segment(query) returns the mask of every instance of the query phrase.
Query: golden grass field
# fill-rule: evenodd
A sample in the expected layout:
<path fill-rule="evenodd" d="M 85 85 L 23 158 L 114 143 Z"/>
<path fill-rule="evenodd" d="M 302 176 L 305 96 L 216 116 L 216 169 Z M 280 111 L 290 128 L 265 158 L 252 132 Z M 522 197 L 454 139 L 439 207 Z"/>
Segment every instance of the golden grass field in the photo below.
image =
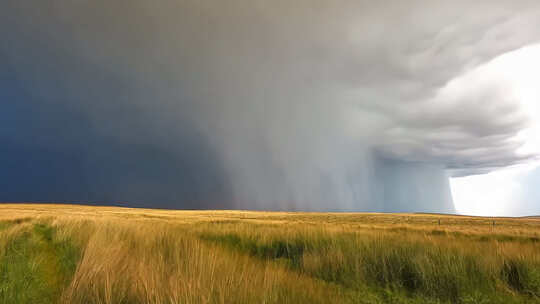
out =
<path fill-rule="evenodd" d="M 540 303 L 540 218 L 490 218 L 420 214 L 316 213 L 257 212 L 245 211 L 180 211 L 61 205 L 0 204 L 0 303 Z"/>

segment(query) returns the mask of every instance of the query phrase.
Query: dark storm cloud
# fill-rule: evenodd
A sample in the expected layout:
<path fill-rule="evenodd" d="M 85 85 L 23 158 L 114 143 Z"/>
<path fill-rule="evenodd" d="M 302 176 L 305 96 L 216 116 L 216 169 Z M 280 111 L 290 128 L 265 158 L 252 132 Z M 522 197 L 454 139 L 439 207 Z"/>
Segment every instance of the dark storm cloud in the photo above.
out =
<path fill-rule="evenodd" d="M 467 72 L 503 53 L 540 39 L 539 6 L 533 1 L 477 1 L 472 4 L 464 1 L 394 1 L 380 4 L 364 1 L 170 1 L 56 1 L 9 1 L 0 6 L 0 63 L 2 70 L 2 105 L 0 139 L 6 148 L 2 150 L 2 200 L 42 200 L 127 201 L 138 206 L 172 207 L 327 210 L 452 211 L 446 167 L 461 174 L 519 162 L 528 157 L 514 155 L 518 144 L 510 140 L 527 123 L 518 105 L 505 94 L 497 94 L 497 85 L 490 83 L 467 87 Z"/>

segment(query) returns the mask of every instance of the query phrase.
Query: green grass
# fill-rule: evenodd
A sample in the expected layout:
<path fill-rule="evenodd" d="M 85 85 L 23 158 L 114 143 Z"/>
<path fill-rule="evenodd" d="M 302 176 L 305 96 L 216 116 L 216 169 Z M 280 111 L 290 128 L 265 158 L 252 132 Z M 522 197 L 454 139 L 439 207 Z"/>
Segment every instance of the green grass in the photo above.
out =
<path fill-rule="evenodd" d="M 341 286 L 349 292 L 366 293 L 366 288 L 379 294 L 377 302 L 396 303 L 396 296 L 404 303 L 426 302 L 457 303 L 501 303 L 540 302 L 540 265 L 524 259 L 508 258 L 501 255 L 496 263 L 483 261 L 483 257 L 465 252 L 456 248 L 448 248 L 440 247 L 420 241 L 403 240 L 388 235 L 372 236 L 360 236 L 353 234 L 330 235 L 323 232 L 292 234 L 286 233 L 270 235 L 266 233 L 236 233 L 232 232 L 220 233 L 203 232 L 200 236 L 202 240 L 219 244 L 229 249 L 244 252 L 256 258 L 277 261 L 298 272 Z M 446 233 L 435 233 L 435 235 L 445 237 Z M 500 236 L 494 236 L 494 240 L 498 240 Z"/>
<path fill-rule="evenodd" d="M 237 235 L 229 233 L 227 234 L 215 234 L 205 233 L 200 236 L 201 239 L 207 241 L 225 245 L 229 248 L 245 252 L 252 256 L 264 259 L 276 260 L 277 259 L 284 259 L 288 262 L 290 266 L 296 268 L 300 267 L 301 261 L 305 250 L 308 245 L 312 245 L 299 238 L 295 239 L 281 240 L 272 240 L 268 242 L 258 242 L 257 240 L 250 238 L 243 238 Z"/>
<path fill-rule="evenodd" d="M 530 263 L 523 259 L 506 259 L 504 262 L 500 272 L 503 281 L 516 291 L 523 294 L 528 294 L 540 300 L 540 267 L 531 267 Z"/>
<path fill-rule="evenodd" d="M 238 211 L 186 212 L 74 206 L 14 206 L 7 206 L 0 224 L 0 303 L 90 303 L 103 304 L 130 303 L 265 303 L 466 304 L 540 303 L 540 219 L 496 219 L 497 225 L 492 226 L 493 219 L 426 215 L 358 214 L 280 213 Z"/>
<path fill-rule="evenodd" d="M 3 253 L 0 257 L 0 303 L 16 303 L 20 304 L 29 303 L 57 303 L 63 290 L 69 283 L 76 268 L 80 253 L 70 242 L 65 240 L 61 241 L 55 238 L 55 229 L 45 223 L 37 223 L 17 233 L 8 240 Z"/>
<path fill-rule="evenodd" d="M 0 221 L 0 231 L 19 224 L 31 221 L 33 219 L 29 218 L 15 218 L 17 219 L 10 220 L 6 220 Z"/>

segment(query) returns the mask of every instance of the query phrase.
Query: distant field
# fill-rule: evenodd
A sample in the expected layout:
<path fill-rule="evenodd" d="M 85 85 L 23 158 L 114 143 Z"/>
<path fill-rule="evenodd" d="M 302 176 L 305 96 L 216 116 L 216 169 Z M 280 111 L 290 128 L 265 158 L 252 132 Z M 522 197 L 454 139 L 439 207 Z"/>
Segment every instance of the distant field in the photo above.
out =
<path fill-rule="evenodd" d="M 427 214 L 316 213 L 256 212 L 246 211 L 175 211 L 65 205 L 10 205 L 0 205 L 0 303 L 487 303 L 540 303 L 540 218 L 489 218 Z"/>

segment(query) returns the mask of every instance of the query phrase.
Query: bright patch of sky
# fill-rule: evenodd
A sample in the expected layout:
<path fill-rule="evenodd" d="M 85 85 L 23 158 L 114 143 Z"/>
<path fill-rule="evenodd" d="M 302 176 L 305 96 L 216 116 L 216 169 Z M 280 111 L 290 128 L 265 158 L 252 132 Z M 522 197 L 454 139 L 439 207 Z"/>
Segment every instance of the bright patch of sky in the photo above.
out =
<path fill-rule="evenodd" d="M 464 214 L 479 215 L 490 215 L 494 216 L 501 215 L 528 215 L 528 209 L 522 206 L 536 207 L 540 202 L 536 202 L 534 196 L 529 195 L 531 185 L 540 184 L 536 174 L 540 169 L 540 163 L 536 160 L 527 163 L 493 171 L 487 174 L 462 177 L 451 179 L 452 194 L 457 211 Z M 504 82 L 511 93 L 522 106 L 530 121 L 528 127 L 517 135 L 517 139 L 525 143 L 518 149 L 517 154 L 540 154 L 540 45 L 534 45 L 501 55 L 481 68 L 483 76 L 490 78 L 496 78 Z"/>

